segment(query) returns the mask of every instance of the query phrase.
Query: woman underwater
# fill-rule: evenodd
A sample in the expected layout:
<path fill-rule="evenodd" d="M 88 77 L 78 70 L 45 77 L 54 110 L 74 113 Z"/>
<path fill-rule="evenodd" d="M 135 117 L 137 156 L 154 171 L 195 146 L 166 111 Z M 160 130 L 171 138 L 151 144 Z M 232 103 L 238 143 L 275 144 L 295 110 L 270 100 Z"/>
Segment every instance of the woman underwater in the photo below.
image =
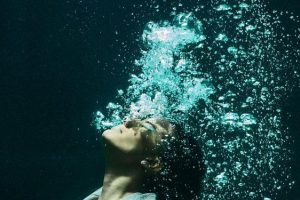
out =
<path fill-rule="evenodd" d="M 102 187 L 83 200 L 176 200 L 188 200 L 199 199 L 200 191 L 202 187 L 201 183 L 205 173 L 205 168 L 200 147 L 195 139 L 190 135 L 184 133 L 181 126 L 163 119 L 157 119 L 152 118 L 144 120 L 138 120 L 138 119 L 127 121 L 123 124 L 116 126 L 109 130 L 104 131 L 102 135 L 104 143 L 105 165 L 105 173 Z"/>

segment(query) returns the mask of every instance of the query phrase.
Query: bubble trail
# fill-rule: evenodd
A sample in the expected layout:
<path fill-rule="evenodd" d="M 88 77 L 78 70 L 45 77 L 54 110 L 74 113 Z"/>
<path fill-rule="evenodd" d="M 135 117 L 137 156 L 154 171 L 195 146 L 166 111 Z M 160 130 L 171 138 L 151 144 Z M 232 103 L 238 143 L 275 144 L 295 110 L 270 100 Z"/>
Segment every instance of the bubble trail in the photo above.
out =
<path fill-rule="evenodd" d="M 221 1 L 215 0 L 205 7 L 194 8 L 198 12 L 202 12 L 201 16 L 197 18 L 193 12 L 174 14 L 173 20 L 147 23 L 142 35 L 143 48 L 141 57 L 135 61 L 133 68 L 141 73 L 131 74 L 127 91 L 118 90 L 116 103 L 110 102 L 106 108 L 108 112 L 104 115 L 101 111 L 96 112 L 95 124 L 100 131 L 120 123 L 127 118 L 161 117 L 185 123 L 187 132 L 196 136 L 203 147 L 207 171 L 202 198 L 211 200 L 254 199 L 276 199 L 293 187 L 294 182 L 290 174 L 289 162 L 291 150 L 287 148 L 291 139 L 283 122 L 281 104 L 295 87 L 299 87 L 299 75 L 298 70 L 300 53 L 298 40 L 292 39 L 299 37 L 299 29 L 292 34 L 284 31 L 277 12 L 269 13 L 266 9 L 265 4 L 258 0 L 230 1 Z M 289 19 L 296 21 L 294 17 Z"/>

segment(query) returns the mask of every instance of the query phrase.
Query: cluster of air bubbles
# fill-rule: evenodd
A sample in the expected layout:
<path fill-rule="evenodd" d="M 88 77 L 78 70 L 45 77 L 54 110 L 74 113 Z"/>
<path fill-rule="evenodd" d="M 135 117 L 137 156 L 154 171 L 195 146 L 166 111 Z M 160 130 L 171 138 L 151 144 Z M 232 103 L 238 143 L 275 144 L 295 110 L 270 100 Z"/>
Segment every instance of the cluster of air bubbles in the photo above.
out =
<path fill-rule="evenodd" d="M 186 115 L 201 99 L 205 101 L 210 101 L 208 97 L 214 92 L 214 88 L 211 82 L 208 74 L 203 74 L 198 70 L 199 65 L 194 62 L 191 55 L 187 53 L 183 53 L 182 49 L 188 45 L 201 43 L 205 38 L 202 33 L 202 24 L 192 13 L 182 14 L 177 15 L 171 23 L 167 21 L 163 21 L 159 23 L 150 22 L 147 24 L 142 36 L 143 42 L 147 49 L 142 52 L 142 57 L 135 62 L 136 67 L 140 67 L 142 72 L 139 74 L 132 74 L 129 80 L 130 84 L 126 92 L 119 90 L 118 95 L 122 101 L 121 103 L 109 103 L 107 107 L 109 117 L 105 118 L 101 112 L 97 112 L 96 117 L 96 124 L 99 129 L 107 128 L 114 125 L 121 123 L 124 118 L 164 117 L 164 118 L 171 119 L 178 115 L 177 121 L 181 120 L 182 115 Z"/>
<path fill-rule="evenodd" d="M 285 33 L 276 11 L 272 13 L 267 11 L 266 7 L 260 0 L 246 0 L 233 2 L 216 0 L 211 2 L 209 7 L 196 9 L 207 15 L 189 12 L 176 14 L 171 21 L 150 22 L 146 24 L 142 37 L 143 48 L 141 57 L 135 61 L 133 68 L 139 72 L 130 76 L 128 89 L 118 91 L 116 103 L 110 102 L 107 106 L 107 114 L 97 111 L 95 121 L 98 130 L 102 130 L 120 124 L 125 119 L 155 117 L 170 119 L 185 123 L 187 132 L 194 135 L 202 145 L 205 156 L 205 162 L 207 166 L 207 172 L 204 182 L 203 199 L 215 200 L 220 199 L 278 199 L 280 194 L 287 192 L 292 188 L 294 183 L 290 173 L 288 162 L 290 158 L 290 151 L 287 147 L 290 140 L 287 129 L 284 125 L 282 119 L 282 103 L 295 86 L 298 87 L 299 81 L 298 71 L 300 51 L 294 43 L 293 36 L 299 37 L 299 29 L 293 33 Z"/>

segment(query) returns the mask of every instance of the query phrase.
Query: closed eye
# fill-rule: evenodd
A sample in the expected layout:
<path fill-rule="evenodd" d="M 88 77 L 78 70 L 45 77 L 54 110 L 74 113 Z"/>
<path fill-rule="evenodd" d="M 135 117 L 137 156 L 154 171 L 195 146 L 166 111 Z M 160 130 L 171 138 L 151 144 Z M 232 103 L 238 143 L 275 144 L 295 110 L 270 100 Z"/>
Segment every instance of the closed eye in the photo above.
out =
<path fill-rule="evenodd" d="M 144 122 L 146 123 L 142 123 L 143 127 L 152 132 L 156 131 L 156 126 L 150 122 L 148 121 Z"/>

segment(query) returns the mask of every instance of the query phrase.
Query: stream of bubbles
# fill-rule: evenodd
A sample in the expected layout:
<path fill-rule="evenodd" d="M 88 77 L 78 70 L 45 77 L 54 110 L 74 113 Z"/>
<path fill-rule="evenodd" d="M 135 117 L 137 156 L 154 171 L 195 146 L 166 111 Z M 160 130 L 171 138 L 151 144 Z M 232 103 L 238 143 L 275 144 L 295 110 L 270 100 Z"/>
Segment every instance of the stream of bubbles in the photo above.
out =
<path fill-rule="evenodd" d="M 299 66 L 299 49 L 293 49 L 288 36 L 282 32 L 281 25 L 275 11 L 271 13 L 267 12 L 263 3 L 254 0 L 230 3 L 226 1 L 214 1 L 205 9 L 210 9 L 210 14 L 201 18 L 195 16 L 202 7 L 188 12 L 170 14 L 173 19 L 159 22 L 151 21 L 147 23 L 141 36 L 143 44 L 142 56 L 136 60 L 133 66 L 138 73 L 130 75 L 128 88 L 119 90 L 115 101 L 108 103 L 105 114 L 99 111 L 96 113 L 95 124 L 100 131 L 122 123 L 124 119 L 155 117 L 160 117 L 185 123 L 187 132 L 197 137 L 203 148 L 207 170 L 204 185 L 203 199 L 215 200 L 224 199 L 262 199 L 266 200 L 275 199 L 283 192 L 292 188 L 294 182 L 290 174 L 290 167 L 286 164 L 290 158 L 290 150 L 288 146 L 290 139 L 287 129 L 283 124 L 281 103 L 297 84 L 299 77 L 295 67 Z"/>

